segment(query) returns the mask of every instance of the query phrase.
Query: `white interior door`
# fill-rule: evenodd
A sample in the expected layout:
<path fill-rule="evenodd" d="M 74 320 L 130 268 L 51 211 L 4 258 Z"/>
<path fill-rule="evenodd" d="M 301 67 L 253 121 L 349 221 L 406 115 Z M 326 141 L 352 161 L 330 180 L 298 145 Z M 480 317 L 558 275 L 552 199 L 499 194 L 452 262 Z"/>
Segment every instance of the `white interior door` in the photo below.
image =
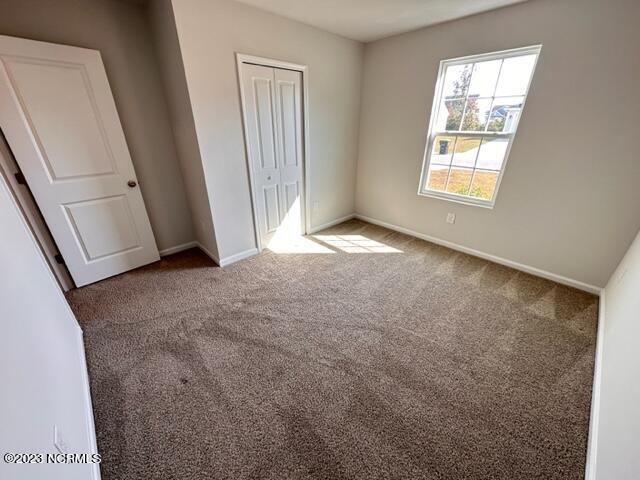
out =
<path fill-rule="evenodd" d="M 157 260 L 159 256 L 103 64 L 98 51 L 9 37 L 0 35 L 0 125 L 77 286 L 81 286 Z"/>
<path fill-rule="evenodd" d="M 252 172 L 253 192 L 257 224 L 261 247 L 266 247 L 274 241 L 304 234 L 303 156 L 302 105 L 302 72 L 243 63 L 241 69 L 244 113 L 247 130 L 248 150 Z"/>

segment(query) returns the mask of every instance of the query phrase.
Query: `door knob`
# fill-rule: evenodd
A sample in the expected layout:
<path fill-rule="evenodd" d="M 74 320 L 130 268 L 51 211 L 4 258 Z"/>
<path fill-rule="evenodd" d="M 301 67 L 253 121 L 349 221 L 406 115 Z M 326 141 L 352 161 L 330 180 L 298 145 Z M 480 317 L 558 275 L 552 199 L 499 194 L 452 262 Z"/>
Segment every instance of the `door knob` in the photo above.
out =
<path fill-rule="evenodd" d="M 267 175 L 267 180 L 269 180 L 269 182 L 272 178 L 270 174 L 268 177 Z"/>
<path fill-rule="evenodd" d="M 137 186 L 137 182 L 134 180 L 129 180 L 127 183 L 127 185 L 131 188 L 133 188 Z"/>

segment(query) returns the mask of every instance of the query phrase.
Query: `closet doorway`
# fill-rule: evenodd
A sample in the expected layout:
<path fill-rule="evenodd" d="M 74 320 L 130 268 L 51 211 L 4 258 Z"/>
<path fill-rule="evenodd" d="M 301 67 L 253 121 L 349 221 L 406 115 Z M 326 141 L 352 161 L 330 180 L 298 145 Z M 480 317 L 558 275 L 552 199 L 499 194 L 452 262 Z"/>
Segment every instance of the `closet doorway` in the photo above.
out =
<path fill-rule="evenodd" d="M 306 67 L 262 58 L 238 55 L 238 69 L 244 121 L 246 150 L 248 158 L 257 248 L 260 250 L 279 240 L 303 235 L 307 232 L 308 210 L 307 182 L 308 172 L 305 152 L 306 136 Z"/>

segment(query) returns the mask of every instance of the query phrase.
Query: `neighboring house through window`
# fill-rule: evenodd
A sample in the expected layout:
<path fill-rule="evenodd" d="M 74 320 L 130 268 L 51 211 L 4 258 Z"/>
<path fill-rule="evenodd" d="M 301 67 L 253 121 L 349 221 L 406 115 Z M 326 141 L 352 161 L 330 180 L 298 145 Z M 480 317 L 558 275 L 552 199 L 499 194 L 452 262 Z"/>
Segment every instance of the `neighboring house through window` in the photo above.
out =
<path fill-rule="evenodd" d="M 419 194 L 490 207 L 495 203 L 496 195 L 526 98 L 541 46 L 536 46 L 506 51 L 441 61 L 432 111 Z"/>

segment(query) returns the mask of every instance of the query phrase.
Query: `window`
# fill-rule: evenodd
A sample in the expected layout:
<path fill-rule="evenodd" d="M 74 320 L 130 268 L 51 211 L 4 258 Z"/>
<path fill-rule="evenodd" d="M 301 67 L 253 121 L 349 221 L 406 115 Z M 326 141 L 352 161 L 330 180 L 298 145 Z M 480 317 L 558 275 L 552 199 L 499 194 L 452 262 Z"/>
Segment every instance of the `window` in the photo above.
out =
<path fill-rule="evenodd" d="M 541 47 L 537 46 L 501 52 L 441 61 L 429 130 L 419 194 L 431 196 L 488 207 L 493 206 L 510 147 L 513 141 Z"/>

